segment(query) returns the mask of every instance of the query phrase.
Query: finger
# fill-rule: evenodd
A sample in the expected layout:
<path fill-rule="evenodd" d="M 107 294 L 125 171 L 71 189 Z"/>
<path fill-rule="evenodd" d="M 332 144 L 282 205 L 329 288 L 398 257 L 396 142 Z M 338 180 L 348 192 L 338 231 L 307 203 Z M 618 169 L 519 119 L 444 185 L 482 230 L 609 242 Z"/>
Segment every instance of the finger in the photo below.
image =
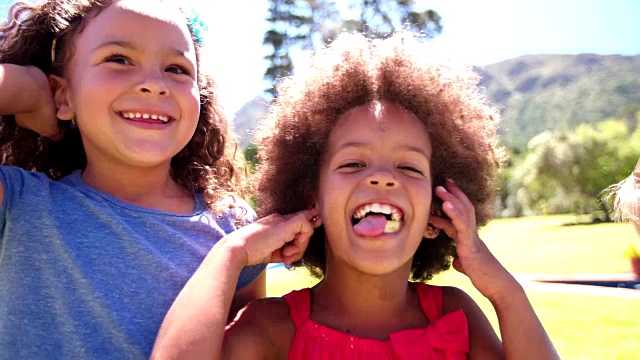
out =
<path fill-rule="evenodd" d="M 437 186 L 436 189 L 436 194 L 443 202 L 443 211 L 444 209 L 444 205 L 447 203 L 451 203 L 454 207 L 459 208 L 463 208 L 463 202 L 457 197 L 443 186 Z"/>
<path fill-rule="evenodd" d="M 287 243 L 283 250 L 283 254 L 288 257 L 293 256 L 298 256 L 301 258 L 308 245 L 308 244 L 313 233 L 313 228 L 311 222 L 307 222 L 303 225 L 306 225 L 306 228 L 310 229 L 310 231 L 302 231 L 295 235 L 295 237 L 292 242 Z M 301 229 L 304 230 L 305 226 Z"/>
<path fill-rule="evenodd" d="M 457 258 L 453 260 L 452 265 L 456 271 L 460 272 L 461 273 L 466 275 L 466 274 L 462 265 L 459 259 L 457 259 Z"/>
<path fill-rule="evenodd" d="M 451 222 L 451 221 L 443 217 L 436 215 L 431 215 L 429 218 L 429 223 L 435 227 L 443 231 L 450 237 L 455 238 L 456 229 L 455 228 Z"/>
<path fill-rule="evenodd" d="M 315 217 L 318 215 L 318 210 L 315 208 L 310 208 L 312 209 L 308 209 L 302 210 L 285 215 L 284 216 L 285 219 L 289 220 L 294 218 L 298 216 L 302 216 L 306 219 L 310 221 Z"/>
<path fill-rule="evenodd" d="M 254 222 L 260 224 L 267 225 L 271 225 L 276 224 L 282 222 L 282 220 L 286 218 L 280 214 L 274 213 L 261 218 Z"/>
<path fill-rule="evenodd" d="M 282 253 L 282 250 L 280 249 L 276 249 L 278 250 L 273 251 L 270 258 L 267 262 L 270 263 L 280 263 L 285 262 L 285 257 Z"/>
<path fill-rule="evenodd" d="M 297 243 L 297 239 L 296 241 L 290 243 L 285 247 L 281 250 L 282 258 L 282 262 L 289 264 L 296 261 L 300 260 L 303 256 L 306 249 L 307 241 L 302 242 L 302 244 Z"/>
<path fill-rule="evenodd" d="M 466 207 L 470 209 L 474 209 L 474 206 L 464 192 L 456 185 L 454 180 L 452 179 L 447 179 L 446 183 L 446 187 L 449 192 L 454 196 Z"/>

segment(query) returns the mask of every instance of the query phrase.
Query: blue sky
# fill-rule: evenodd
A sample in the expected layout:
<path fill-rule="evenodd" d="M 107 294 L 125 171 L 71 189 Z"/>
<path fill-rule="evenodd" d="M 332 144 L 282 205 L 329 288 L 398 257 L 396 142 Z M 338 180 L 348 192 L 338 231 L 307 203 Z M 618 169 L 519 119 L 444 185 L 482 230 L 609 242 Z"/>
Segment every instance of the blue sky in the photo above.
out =
<path fill-rule="evenodd" d="M 455 61 L 478 65 L 484 65 L 527 54 L 568 54 L 589 53 L 635 55 L 640 54 L 640 1 L 631 0 L 415 0 L 420 9 L 434 9 L 442 16 L 443 32 L 436 41 L 444 53 Z M 262 94 L 265 84 L 262 80 L 262 75 L 267 65 L 261 58 L 270 51 L 262 46 L 263 35 L 268 25 L 264 20 L 268 4 L 266 0 L 235 1 L 213 0 L 190 0 L 201 13 L 210 30 L 207 38 L 206 65 L 216 78 L 220 92 L 220 99 L 230 117 L 246 102 Z M 8 5 L 14 0 L 0 0 L 0 12 L 5 16 Z M 298 63 L 306 61 L 307 53 L 297 53 L 294 59 Z M 242 21 L 234 15 L 242 13 Z"/>

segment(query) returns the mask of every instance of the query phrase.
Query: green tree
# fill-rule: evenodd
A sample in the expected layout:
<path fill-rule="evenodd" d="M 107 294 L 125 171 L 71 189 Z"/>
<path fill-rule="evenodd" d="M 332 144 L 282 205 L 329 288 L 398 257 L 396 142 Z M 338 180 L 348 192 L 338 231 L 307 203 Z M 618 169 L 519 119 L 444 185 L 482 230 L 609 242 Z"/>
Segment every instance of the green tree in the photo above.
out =
<path fill-rule="evenodd" d="M 254 143 L 251 143 L 244 149 L 243 154 L 245 158 L 247 166 L 248 169 L 250 174 L 254 171 L 256 166 L 259 164 L 258 153 L 258 145 Z"/>
<path fill-rule="evenodd" d="M 602 210 L 605 220 L 609 221 L 609 210 L 604 202 L 599 202 L 599 196 L 604 189 L 627 176 L 634 167 L 640 153 L 640 145 L 637 141 L 638 130 L 631 137 L 624 120 L 609 120 L 594 124 L 582 124 L 573 131 L 551 131 L 544 132 L 533 138 L 528 145 L 529 152 L 523 161 L 514 172 L 514 179 L 521 204 L 533 212 L 552 213 L 574 212 L 579 213 L 592 213 L 598 209 Z"/>
<path fill-rule="evenodd" d="M 292 73 L 294 68 L 290 53 L 293 48 L 307 50 L 312 49 L 323 43 L 329 43 L 340 31 L 359 31 L 374 37 L 383 37 L 403 27 L 407 27 L 417 32 L 421 32 L 427 37 L 432 37 L 442 32 L 441 18 L 434 10 L 417 11 L 413 0 L 353 0 L 349 1 L 321 0 L 270 0 L 269 13 L 267 20 L 271 27 L 266 31 L 263 43 L 272 47 L 272 53 L 264 57 L 270 62 L 264 76 L 274 86 L 279 79 Z M 275 90 L 272 85 L 266 92 L 275 97 Z"/>

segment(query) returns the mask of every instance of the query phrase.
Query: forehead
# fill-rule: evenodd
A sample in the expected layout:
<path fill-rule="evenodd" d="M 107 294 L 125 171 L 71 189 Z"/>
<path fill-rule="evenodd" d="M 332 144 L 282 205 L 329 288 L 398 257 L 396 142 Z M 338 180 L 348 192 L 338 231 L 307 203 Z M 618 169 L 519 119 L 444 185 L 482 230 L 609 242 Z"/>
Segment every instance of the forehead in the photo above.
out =
<path fill-rule="evenodd" d="M 98 46 L 100 41 L 121 41 L 140 42 L 149 45 L 155 45 L 160 43 L 177 48 L 183 52 L 194 52 L 194 45 L 183 13 L 171 1 L 149 0 L 115 0 L 108 6 L 100 11 L 96 16 L 90 17 L 79 34 L 76 41 L 78 45 Z"/>
<path fill-rule="evenodd" d="M 389 143 L 420 149 L 427 154 L 431 154 L 431 147 L 427 129 L 423 122 L 412 113 L 389 101 L 374 102 L 359 106 L 349 110 L 339 118 L 330 136 L 329 143 L 330 151 L 334 151 L 342 145 L 346 143 L 378 145 Z"/>
<path fill-rule="evenodd" d="M 176 25 L 186 25 L 184 16 L 174 1 L 150 0 L 114 0 L 109 7 L 113 7 L 113 10 L 122 10 L 131 12 L 161 21 L 172 23 Z"/>

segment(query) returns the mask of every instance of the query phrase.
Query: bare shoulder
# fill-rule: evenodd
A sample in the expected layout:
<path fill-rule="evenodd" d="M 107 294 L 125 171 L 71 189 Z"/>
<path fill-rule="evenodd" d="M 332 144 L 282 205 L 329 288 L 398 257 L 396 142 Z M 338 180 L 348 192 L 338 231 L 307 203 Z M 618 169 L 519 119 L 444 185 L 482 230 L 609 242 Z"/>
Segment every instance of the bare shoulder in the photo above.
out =
<path fill-rule="evenodd" d="M 469 359 L 484 359 L 488 358 L 495 359 L 500 359 L 504 358 L 504 353 L 502 345 L 495 331 L 486 316 L 474 300 L 465 292 L 457 287 L 442 287 L 443 305 L 443 315 L 461 309 L 464 313 L 467 319 L 469 334 L 470 348 Z"/>
<path fill-rule="evenodd" d="M 261 298 L 248 303 L 228 326 L 225 334 L 224 351 L 224 358 L 229 359 L 245 358 L 260 359 L 281 359 L 286 358 L 295 330 L 293 323 L 289 315 L 289 308 L 283 298 Z"/>
<path fill-rule="evenodd" d="M 479 309 L 475 301 L 464 291 L 456 287 L 446 286 L 442 286 L 443 308 L 443 315 L 456 310 L 461 309 L 466 312 L 475 308 Z"/>

